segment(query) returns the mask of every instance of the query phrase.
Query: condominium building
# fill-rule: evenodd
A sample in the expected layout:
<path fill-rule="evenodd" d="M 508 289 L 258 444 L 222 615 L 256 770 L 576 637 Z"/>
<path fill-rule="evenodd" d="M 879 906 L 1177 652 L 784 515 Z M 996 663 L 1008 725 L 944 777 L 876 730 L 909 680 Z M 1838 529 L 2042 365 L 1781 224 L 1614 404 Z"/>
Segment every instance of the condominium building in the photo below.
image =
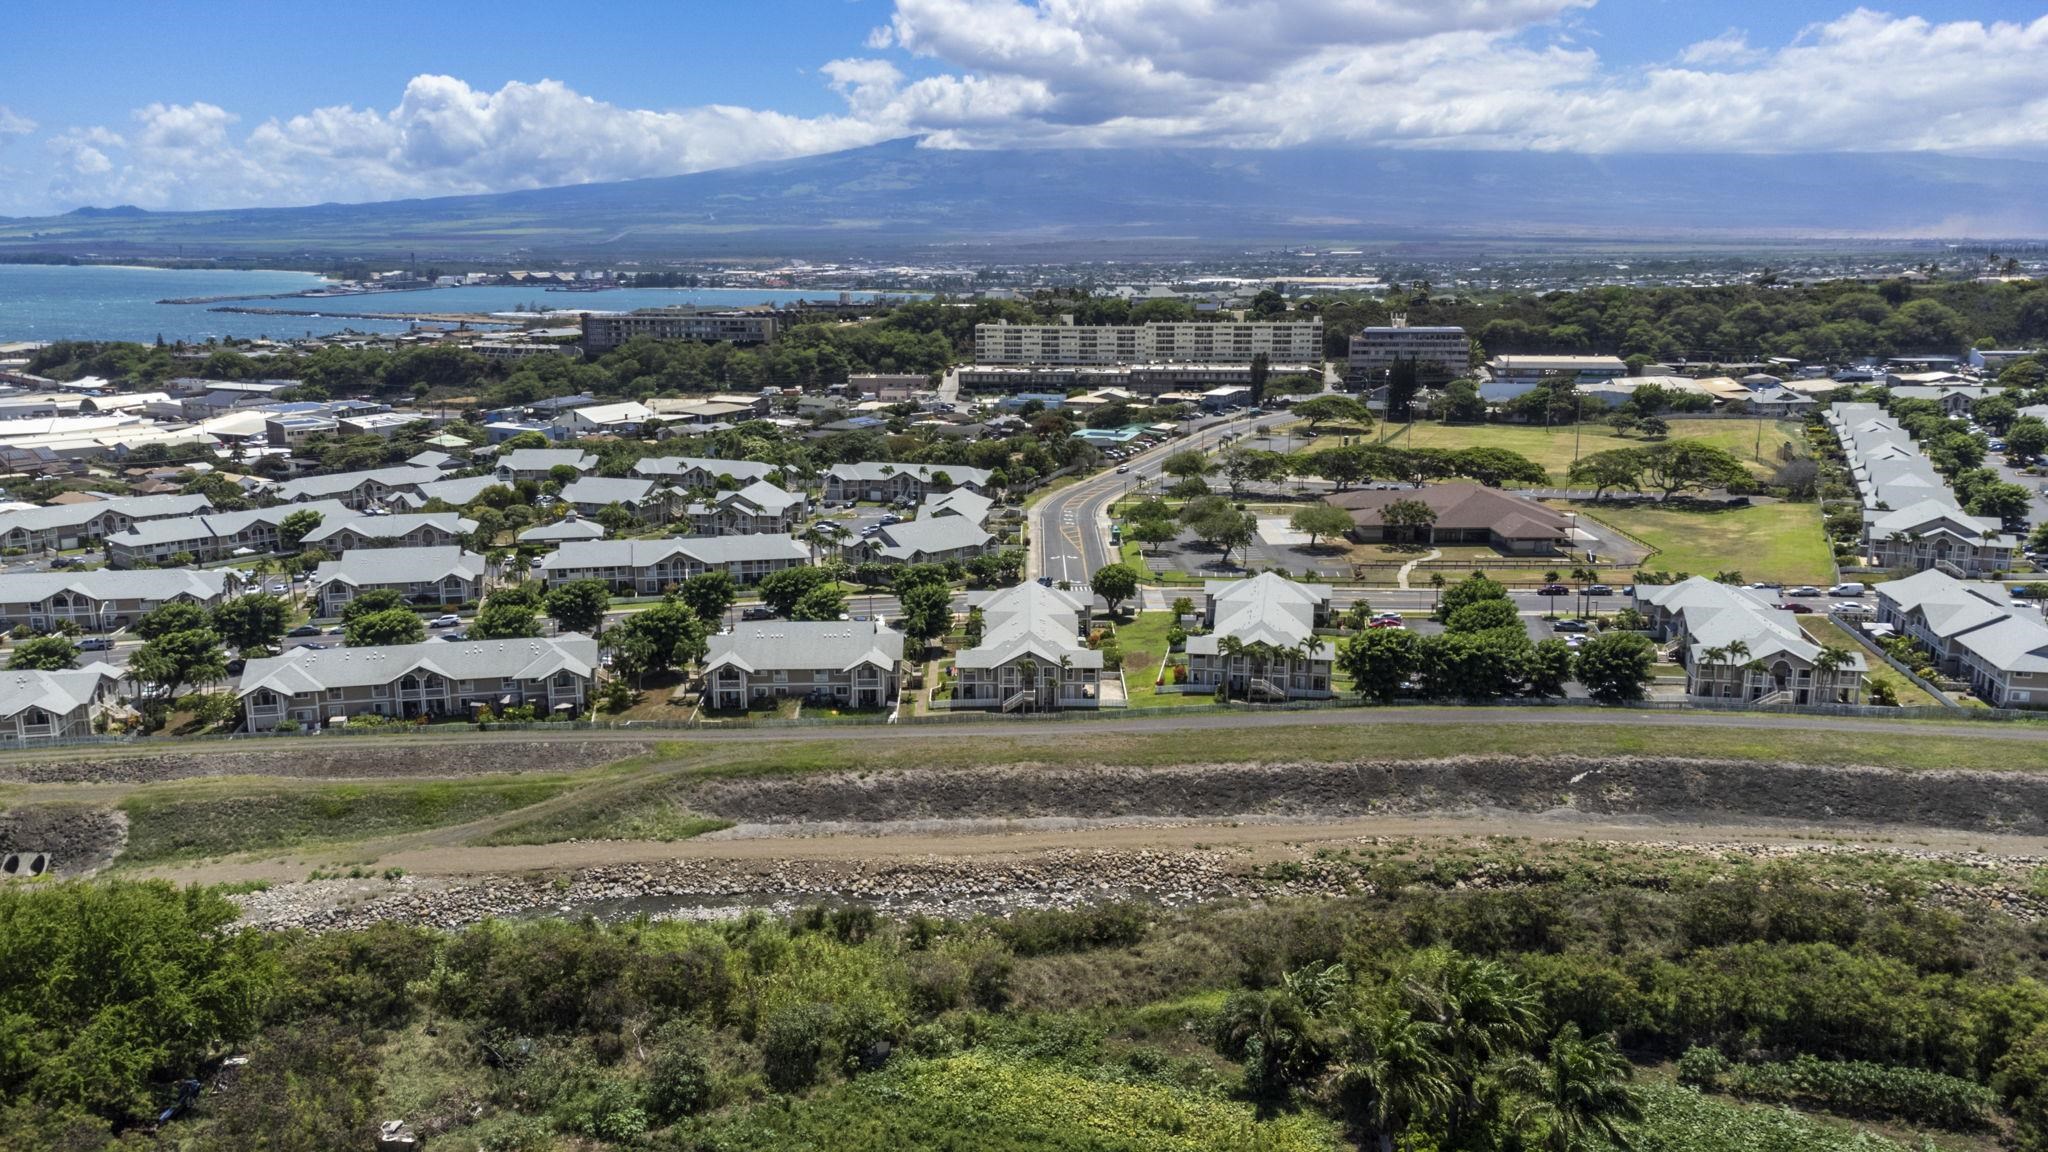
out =
<path fill-rule="evenodd" d="M 1085 645 L 1081 631 L 1091 612 L 1088 596 L 1028 582 L 993 593 L 974 595 L 969 600 L 981 610 L 984 630 L 980 643 L 957 654 L 952 708 L 992 708 L 1005 712 L 1127 706 L 1127 697 L 1121 673 L 1105 668 L 1102 652 Z"/>
<path fill-rule="evenodd" d="M 704 675 L 706 703 L 714 709 L 739 709 L 756 700 L 795 696 L 807 697 L 859 708 L 886 708 L 895 701 L 900 685 L 905 636 L 874 621 L 795 622 L 778 620 L 743 624 L 731 632 L 710 637 Z"/>
<path fill-rule="evenodd" d="M 1756 590 L 1717 583 L 1702 576 L 1663 586 L 1635 585 L 1634 605 L 1644 615 L 1652 635 L 1661 641 L 1675 641 L 1676 661 L 1686 669 L 1687 695 L 1696 699 L 1746 703 L 1754 706 L 1862 703 L 1867 665 L 1860 649 L 1844 649 L 1832 657 L 1800 627 L 1797 616 L 1776 606 Z"/>
<path fill-rule="evenodd" d="M 1349 339 L 1348 376 L 1353 381 L 1373 381 L 1384 377 L 1398 361 L 1411 361 L 1416 364 L 1419 378 L 1425 381 L 1443 381 L 1464 375 L 1470 367 L 1470 343 L 1464 329 L 1458 326 L 1410 326 L 1405 315 L 1395 314 L 1387 326 L 1367 326 Z"/>
<path fill-rule="evenodd" d="M 340 559 L 321 563 L 311 579 L 324 617 L 338 616 L 355 598 L 374 590 L 386 589 L 398 592 L 413 605 L 458 605 L 480 599 L 488 566 L 485 557 L 454 546 L 435 547 L 367 549 L 345 553 Z"/>
<path fill-rule="evenodd" d="M 539 714 L 580 714 L 588 704 L 598 665 L 598 642 L 574 632 L 553 637 L 456 642 L 432 641 L 417 644 L 324 650 L 294 649 L 278 657 L 250 660 L 237 689 L 249 731 L 270 731 L 286 720 L 310 726 L 367 713 L 402 718 L 463 717 L 478 709 L 532 706 Z"/>
<path fill-rule="evenodd" d="M 602 580 L 616 593 L 628 595 L 660 595 L 669 588 L 706 571 L 724 571 L 738 583 L 752 583 L 771 572 L 808 564 L 811 559 L 808 548 L 785 535 L 760 534 L 716 537 L 569 541 L 543 560 L 541 572 L 549 588 L 582 579 Z"/>
<path fill-rule="evenodd" d="M 0 546 L 9 549 L 35 549 L 54 550 L 79 548 L 125 531 L 136 524 L 164 518 L 189 516 L 211 510 L 211 502 L 202 495 L 164 495 L 137 497 L 122 497 L 28 508 L 0 514 Z"/>
<path fill-rule="evenodd" d="M 1324 699 L 1333 696 L 1331 668 L 1336 652 L 1334 643 L 1316 636 L 1315 627 L 1329 624 L 1332 590 L 1328 584 L 1302 584 L 1270 572 L 1243 580 L 1206 582 L 1208 632 L 1186 640 L 1190 683 L 1225 687 L 1229 695 L 1265 700 Z"/>
<path fill-rule="evenodd" d="M 76 572 L 59 571 L 0 575 L 0 630 L 26 625 L 43 631 L 67 623 L 92 632 L 130 626 L 146 614 L 167 603 L 184 602 L 211 609 L 241 589 L 240 575 L 229 569 L 176 569 L 132 570 L 104 569 Z"/>
<path fill-rule="evenodd" d="M 976 362 L 985 365 L 1101 365 L 1165 362 L 1243 363 L 1262 353 L 1271 361 L 1318 363 L 1322 360 L 1323 332 L 1321 318 L 1304 321 L 1260 322 L 1168 322 L 1134 325 L 1012 324 L 1006 321 L 976 325 Z"/>
<path fill-rule="evenodd" d="M 780 321 L 773 315 L 739 312 L 703 312 L 687 308 L 657 308 L 624 313 L 583 313 L 582 322 L 585 349 L 595 354 L 640 338 L 745 344 L 769 344 L 778 334 Z"/>
<path fill-rule="evenodd" d="M 108 565 L 116 569 L 168 564 L 174 557 L 189 556 L 193 562 L 206 563 L 236 555 L 265 554 L 283 551 L 279 530 L 284 519 L 309 510 L 321 517 L 322 524 L 345 525 L 365 518 L 339 501 L 325 500 L 223 513 L 209 512 L 200 515 L 162 518 L 132 524 L 125 530 L 105 538 Z"/>

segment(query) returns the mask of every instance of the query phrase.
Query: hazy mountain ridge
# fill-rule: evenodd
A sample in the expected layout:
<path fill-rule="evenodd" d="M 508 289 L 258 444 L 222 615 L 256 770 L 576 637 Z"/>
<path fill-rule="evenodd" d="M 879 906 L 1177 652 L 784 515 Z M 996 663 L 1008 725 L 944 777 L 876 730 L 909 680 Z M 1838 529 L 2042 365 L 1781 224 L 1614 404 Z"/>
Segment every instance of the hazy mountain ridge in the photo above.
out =
<path fill-rule="evenodd" d="M 1921 154 L 1733 155 L 1605 155 L 1310 148 L 1259 151 L 1163 148 L 978 151 L 927 149 L 905 139 L 855 150 L 672 177 L 442 198 L 199 212 L 139 212 L 127 206 L 0 222 L 0 250 L 132 253 L 181 245 L 188 251 L 393 250 L 617 256 L 870 250 L 989 241 L 1166 241 L 1218 245 L 1449 238 L 1711 238 L 1981 236 L 2048 236 L 2048 163 Z"/>

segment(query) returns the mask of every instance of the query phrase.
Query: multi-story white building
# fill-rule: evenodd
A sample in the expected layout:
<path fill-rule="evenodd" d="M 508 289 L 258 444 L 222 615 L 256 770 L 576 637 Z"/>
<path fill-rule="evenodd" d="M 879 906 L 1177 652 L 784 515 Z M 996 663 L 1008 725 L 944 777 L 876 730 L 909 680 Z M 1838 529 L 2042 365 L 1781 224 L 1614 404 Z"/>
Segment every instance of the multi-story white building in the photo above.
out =
<path fill-rule="evenodd" d="M 605 351 L 638 338 L 748 344 L 770 343 L 777 334 L 780 322 L 776 316 L 766 314 L 733 312 L 700 312 L 693 309 L 650 309 L 618 314 L 584 313 L 582 319 L 585 349 L 593 353 Z"/>
<path fill-rule="evenodd" d="M 541 572 L 549 588 L 582 579 L 602 580 L 616 593 L 627 595 L 660 595 L 670 587 L 709 570 L 724 571 L 738 583 L 752 583 L 771 572 L 807 564 L 812 560 L 805 546 L 784 535 L 758 534 L 715 537 L 566 541 L 542 562 Z"/>
<path fill-rule="evenodd" d="M 1306 321 L 1258 322 L 1167 322 L 1138 325 L 1017 325 L 1004 321 L 976 326 L 976 362 L 985 365 L 1098 365 L 1168 362 L 1243 363 L 1262 353 L 1274 362 L 1317 363 L 1322 360 L 1323 326 L 1319 318 Z"/>
<path fill-rule="evenodd" d="M 567 633 L 554 637 L 418 644 L 329 650 L 294 649 L 280 656 L 250 660 L 237 689 L 249 731 L 270 731 L 286 720 L 309 726 L 366 713 L 400 718 L 463 717 L 478 708 L 532 707 L 540 714 L 581 714 L 589 701 L 598 663 L 598 642 L 581 634 Z"/>
<path fill-rule="evenodd" d="M 1367 326 L 1349 339 L 1348 375 L 1354 381 L 1372 381 L 1385 376 L 1397 361 L 1414 361 L 1422 380 L 1448 380 L 1465 374 L 1470 366 L 1470 342 L 1464 329 L 1458 326 L 1410 326 L 1405 315 L 1395 314 L 1387 326 Z"/>

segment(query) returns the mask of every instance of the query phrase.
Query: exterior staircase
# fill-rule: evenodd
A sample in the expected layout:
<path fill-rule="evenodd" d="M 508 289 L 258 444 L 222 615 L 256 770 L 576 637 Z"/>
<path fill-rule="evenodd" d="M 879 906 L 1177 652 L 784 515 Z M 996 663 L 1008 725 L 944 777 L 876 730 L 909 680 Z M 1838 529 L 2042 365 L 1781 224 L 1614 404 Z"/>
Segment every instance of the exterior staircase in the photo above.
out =
<path fill-rule="evenodd" d="M 1001 707 L 1000 712 L 1007 713 L 1017 710 L 1034 695 L 1034 690 L 1026 688 L 1020 690 L 1004 701 Z"/>

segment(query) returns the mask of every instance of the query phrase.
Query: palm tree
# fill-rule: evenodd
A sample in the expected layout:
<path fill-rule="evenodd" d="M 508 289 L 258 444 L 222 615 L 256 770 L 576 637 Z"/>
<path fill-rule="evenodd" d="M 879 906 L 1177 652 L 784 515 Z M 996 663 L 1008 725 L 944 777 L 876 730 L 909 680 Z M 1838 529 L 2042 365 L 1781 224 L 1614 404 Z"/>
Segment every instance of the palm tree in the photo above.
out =
<path fill-rule="evenodd" d="M 1726 647 L 1718 646 L 1710 646 L 1701 651 L 1699 662 L 1710 668 L 1718 668 L 1723 662 L 1727 660 L 1728 654 Z"/>
<path fill-rule="evenodd" d="M 1444 1108 L 1454 1091 L 1440 1047 L 1441 1027 L 1432 1022 L 1418 1019 L 1390 1005 L 1378 1005 L 1365 1010 L 1351 1021 L 1336 1066 L 1335 1093 L 1361 1134 L 1360 1145 L 1382 1152 L 1393 1152 L 1397 1138 L 1417 1119 Z"/>
<path fill-rule="evenodd" d="M 1310 1008 L 1289 989 L 1238 992 L 1227 1001 L 1216 1029 L 1218 1049 L 1243 1062 L 1246 1091 L 1265 1105 L 1284 1100 L 1292 1088 L 1313 1078 L 1327 1059 L 1327 1050 Z"/>
<path fill-rule="evenodd" d="M 1551 1152 L 1579 1152 L 1586 1149 L 1631 1146 L 1622 1122 L 1641 1119 L 1640 1105 L 1628 1083 L 1634 1069 L 1615 1047 L 1611 1036 L 1583 1037 L 1576 1023 L 1566 1023 L 1553 1039 L 1547 1056 L 1532 1078 L 1533 1099 L 1517 1118 L 1517 1129 L 1526 1132 L 1540 1127 L 1544 1133 L 1539 1146 Z"/>
<path fill-rule="evenodd" d="M 1431 575 L 1430 582 L 1434 595 L 1433 607 L 1440 607 L 1442 591 L 1447 583 L 1446 577 L 1440 571 Z"/>
<path fill-rule="evenodd" d="M 1543 578 L 1545 586 L 1544 590 L 1548 605 L 1548 615 L 1555 617 L 1555 595 L 1554 590 L 1559 584 L 1562 577 L 1560 572 L 1554 569 L 1545 571 Z"/>
<path fill-rule="evenodd" d="M 1826 676 L 1830 681 L 1834 681 L 1840 670 L 1853 664 L 1855 659 L 1854 654 L 1846 648 L 1831 644 L 1822 646 L 1813 661 L 1815 669 Z"/>
<path fill-rule="evenodd" d="M 1223 687 L 1225 700 L 1229 699 L 1230 693 L 1231 667 L 1237 659 L 1245 657 L 1248 647 L 1235 636 L 1226 635 L 1218 638 L 1217 649 L 1220 664 L 1219 675 L 1219 683 Z"/>
<path fill-rule="evenodd" d="M 1477 1110 L 1479 1072 L 1497 1058 L 1523 1049 L 1537 1033 L 1542 1012 L 1539 1000 L 1502 964 L 1450 952 L 1428 952 L 1403 985 L 1415 1013 L 1434 1022 L 1440 1029 L 1455 1091 L 1447 1112 L 1447 1142 L 1455 1142 L 1462 1120 Z"/>

